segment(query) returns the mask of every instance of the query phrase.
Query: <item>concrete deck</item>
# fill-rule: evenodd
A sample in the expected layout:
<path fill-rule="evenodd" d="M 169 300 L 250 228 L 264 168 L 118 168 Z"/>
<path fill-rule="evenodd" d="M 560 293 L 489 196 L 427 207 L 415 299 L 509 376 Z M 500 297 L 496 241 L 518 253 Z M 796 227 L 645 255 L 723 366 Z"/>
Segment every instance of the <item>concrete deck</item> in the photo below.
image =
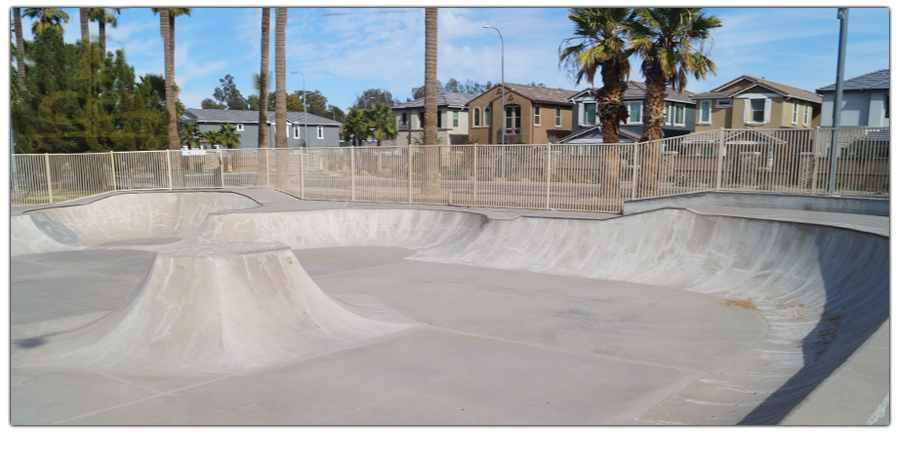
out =
<path fill-rule="evenodd" d="M 113 231 L 102 219 L 55 208 L 46 219 L 71 228 L 78 240 L 56 245 L 36 236 L 24 239 L 11 259 L 11 322 L 12 326 L 11 421 L 14 425 L 419 425 L 848 424 L 887 424 L 889 340 L 886 217 L 792 210 L 740 209 L 712 206 L 628 215 L 303 201 L 270 189 L 229 190 L 257 202 L 178 212 L 169 218 L 156 216 L 156 233 L 120 221 Z M 286 291 L 319 289 L 345 309 L 367 317 L 405 322 L 402 329 L 387 329 L 372 337 L 282 354 L 263 365 L 218 368 L 210 360 L 129 364 L 66 360 L 59 350 L 42 356 L 56 340 L 94 334 L 126 302 L 152 301 L 150 269 L 159 270 L 159 257 L 235 241 L 255 243 L 276 241 L 288 247 L 280 261 L 295 257 L 315 285 L 293 284 Z M 127 218 L 117 196 L 78 201 Z M 143 349 L 156 341 L 128 344 L 112 329 L 101 334 L 117 347 Z M 211 288 L 213 278 L 194 278 L 177 295 Z M 159 275 L 175 282 L 181 262 L 172 262 L 171 272 Z M 201 217 L 183 224 L 187 212 Z M 177 304 L 194 304 L 198 296 Z"/>

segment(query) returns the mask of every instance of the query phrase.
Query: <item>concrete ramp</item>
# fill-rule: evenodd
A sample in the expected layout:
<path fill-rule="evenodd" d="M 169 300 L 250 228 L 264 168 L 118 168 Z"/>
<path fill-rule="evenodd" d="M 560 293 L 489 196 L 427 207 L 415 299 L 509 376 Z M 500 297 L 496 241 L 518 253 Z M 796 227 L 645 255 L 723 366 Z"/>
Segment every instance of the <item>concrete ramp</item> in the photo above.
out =
<path fill-rule="evenodd" d="M 350 311 L 323 293 L 302 268 L 290 249 L 279 243 L 222 243 L 214 245 L 158 254 L 145 280 L 124 304 L 107 315 L 82 328 L 34 340 L 36 345 L 25 358 L 25 362 L 75 366 L 124 367 L 203 370 L 244 370 L 340 347 L 407 328 L 412 324 L 368 319 Z"/>
<path fill-rule="evenodd" d="M 71 249 L 114 243 L 152 243 L 156 240 L 174 241 L 185 237 L 196 229 L 209 213 L 219 211 L 252 208 L 260 204 L 240 194 L 209 192 L 185 192 L 177 193 L 118 194 L 86 204 L 48 208 L 30 211 L 26 215 L 13 217 L 11 225 L 11 250 L 13 255 Z"/>

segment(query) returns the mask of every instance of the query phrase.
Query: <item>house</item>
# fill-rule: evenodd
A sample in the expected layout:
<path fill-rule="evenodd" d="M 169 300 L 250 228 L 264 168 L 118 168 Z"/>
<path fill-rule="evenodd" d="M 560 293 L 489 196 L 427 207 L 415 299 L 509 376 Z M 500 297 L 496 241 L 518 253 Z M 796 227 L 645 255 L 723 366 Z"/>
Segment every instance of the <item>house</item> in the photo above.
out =
<path fill-rule="evenodd" d="M 559 139 L 559 143 L 570 144 L 594 144 L 603 142 L 602 131 L 601 132 L 602 125 L 596 125 L 591 127 L 581 129 L 569 135 Z M 620 127 L 619 138 L 619 143 L 634 143 L 639 142 L 641 135 L 624 129 Z"/>
<path fill-rule="evenodd" d="M 469 124 L 467 103 L 478 95 L 447 92 L 439 92 L 437 97 L 438 113 L 438 143 L 454 145 L 468 138 Z M 397 119 L 398 135 L 396 139 L 397 146 L 405 146 L 424 143 L 424 97 L 391 107 Z"/>
<path fill-rule="evenodd" d="M 802 89 L 760 78 L 744 75 L 708 92 L 695 94 L 690 97 L 696 102 L 697 118 L 695 132 L 704 132 L 721 128 L 732 129 L 761 128 L 769 129 L 792 128 L 809 128 L 818 125 L 821 111 L 822 97 L 815 93 Z"/>
<path fill-rule="evenodd" d="M 573 104 L 572 136 L 564 138 L 570 142 L 574 139 L 582 143 L 597 143 L 602 142 L 602 135 L 599 130 L 600 119 L 597 115 L 597 102 L 596 95 L 598 88 L 586 88 L 567 100 Z M 695 102 L 689 97 L 694 94 L 688 91 L 679 92 L 673 88 L 666 86 L 665 107 L 665 122 L 663 128 L 664 137 L 675 137 L 693 132 L 695 127 Z M 623 95 L 623 101 L 630 114 L 625 123 L 620 125 L 620 142 L 631 141 L 631 137 L 635 135 L 639 138 L 643 133 L 643 106 L 646 95 L 646 87 L 644 83 L 628 80 L 626 89 Z M 589 132 L 583 132 L 586 128 Z"/>
<path fill-rule="evenodd" d="M 844 81 L 843 86 L 840 126 L 883 127 L 889 127 L 889 83 L 890 74 L 889 69 L 883 69 Z M 835 96 L 835 83 L 815 90 L 822 96 L 822 115 L 821 126 L 828 127 L 833 126 L 833 115 Z"/>
<path fill-rule="evenodd" d="M 501 124 L 505 135 L 505 143 L 524 143 L 528 144 L 549 143 L 551 137 L 557 139 L 570 135 L 572 120 L 572 104 L 567 100 L 578 92 L 570 90 L 515 84 L 505 84 L 505 100 L 500 98 L 503 94 L 500 85 L 493 87 L 470 101 L 468 105 L 470 115 L 469 132 L 469 141 L 484 144 L 501 144 Z M 501 112 L 504 103 L 506 112 Z"/>
<path fill-rule="evenodd" d="M 223 124 L 231 124 L 235 126 L 236 132 L 240 134 L 240 145 L 236 148 L 258 148 L 259 111 L 243 110 L 198 109 L 188 108 L 181 118 L 182 122 L 195 122 L 200 132 L 213 131 L 218 131 Z M 309 147 L 337 147 L 339 143 L 339 130 L 341 123 L 314 115 L 295 112 L 287 112 L 287 119 L 288 148 L 298 148 L 304 145 L 305 129 L 309 134 Z M 268 131 L 268 148 L 275 148 L 275 112 L 268 111 L 267 127 Z"/>

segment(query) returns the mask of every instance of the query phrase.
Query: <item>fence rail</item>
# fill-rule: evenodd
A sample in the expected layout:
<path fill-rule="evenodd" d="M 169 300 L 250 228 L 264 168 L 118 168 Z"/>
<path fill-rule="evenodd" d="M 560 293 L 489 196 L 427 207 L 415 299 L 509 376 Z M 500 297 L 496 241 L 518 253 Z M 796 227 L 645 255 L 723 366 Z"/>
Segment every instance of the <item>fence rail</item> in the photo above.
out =
<path fill-rule="evenodd" d="M 644 143 L 597 144 L 459 145 L 285 149 L 243 149 L 192 151 L 173 150 L 71 154 L 12 155 L 11 205 L 54 204 L 106 192 L 154 189 L 273 187 L 310 200 L 352 201 L 612 212 L 620 211 L 625 200 L 711 190 L 730 191 L 822 194 L 828 190 L 832 161 L 834 166 L 833 193 L 845 195 L 887 196 L 889 191 L 889 128 L 816 128 L 812 129 L 722 129 Z M 835 141 L 836 157 L 830 154 Z"/>

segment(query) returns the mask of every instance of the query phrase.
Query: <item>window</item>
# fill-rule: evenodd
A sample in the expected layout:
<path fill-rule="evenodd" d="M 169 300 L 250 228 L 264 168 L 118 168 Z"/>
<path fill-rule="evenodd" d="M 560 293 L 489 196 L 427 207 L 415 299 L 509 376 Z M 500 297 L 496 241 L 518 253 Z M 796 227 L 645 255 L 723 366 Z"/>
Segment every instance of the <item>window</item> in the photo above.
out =
<path fill-rule="evenodd" d="M 664 108 L 664 124 L 671 124 L 671 120 L 670 111 L 671 106 L 669 103 L 665 103 Z"/>
<path fill-rule="evenodd" d="M 700 105 L 700 123 L 708 124 L 711 123 L 710 117 L 711 117 L 711 101 L 702 101 Z"/>
<path fill-rule="evenodd" d="M 584 116 L 582 124 L 593 125 L 596 121 L 596 104 L 585 104 Z"/>
<path fill-rule="evenodd" d="M 480 126 L 480 112 L 479 108 L 475 107 L 473 114 L 473 126 Z"/>
<path fill-rule="evenodd" d="M 889 107 L 890 109 L 889 100 L 889 94 L 885 94 L 884 103 L 885 118 L 889 120 Z"/>
<path fill-rule="evenodd" d="M 519 133 L 521 126 L 521 106 L 506 106 L 506 117 L 505 121 L 507 133 Z"/>
<path fill-rule="evenodd" d="M 539 106 L 535 106 L 534 109 L 534 125 L 540 126 L 539 125 L 541 124 L 541 120 L 540 115 L 541 109 Z"/>
<path fill-rule="evenodd" d="M 732 107 L 732 100 L 728 99 L 718 99 L 720 100 L 716 100 L 716 108 L 727 108 Z"/>
<path fill-rule="evenodd" d="M 406 125 L 407 125 L 408 120 L 406 111 L 401 114 L 401 125 L 405 126 Z"/>
<path fill-rule="evenodd" d="M 793 103 L 792 116 L 792 124 L 797 124 L 798 120 L 799 112 L 799 105 L 798 101 Z"/>
<path fill-rule="evenodd" d="M 488 106 L 484 111 L 484 125 L 488 127 L 492 126 L 491 125 L 491 110 Z"/>
<path fill-rule="evenodd" d="M 642 108 L 642 104 L 639 102 L 634 102 L 632 103 L 627 103 L 627 107 L 629 115 L 627 121 L 631 124 L 636 124 L 641 123 Z"/>
<path fill-rule="evenodd" d="M 439 110 L 437 113 L 437 127 L 440 128 L 442 127 L 442 112 Z"/>
<path fill-rule="evenodd" d="M 324 139 L 324 127 L 322 126 L 317 126 L 317 138 L 320 139 Z"/>
<path fill-rule="evenodd" d="M 672 108 L 674 111 L 674 124 L 676 125 L 685 126 L 684 116 L 685 118 L 685 107 L 682 105 L 676 105 L 678 106 L 673 105 Z"/>
<path fill-rule="evenodd" d="M 752 122 L 759 123 L 764 123 L 765 117 L 765 100 L 757 100 L 753 99 L 755 100 L 751 100 L 751 118 Z"/>
<path fill-rule="evenodd" d="M 453 114 L 453 125 L 454 127 L 458 127 L 459 125 L 458 112 L 454 111 Z"/>
<path fill-rule="evenodd" d="M 300 127 L 298 126 L 294 126 L 293 129 L 294 135 L 294 139 L 299 139 L 300 137 Z"/>
<path fill-rule="evenodd" d="M 804 126 L 808 126 L 810 123 L 811 106 L 805 104 L 804 109 Z"/>
<path fill-rule="evenodd" d="M 242 124 L 236 124 L 236 131 L 244 131 L 244 125 Z"/>
<path fill-rule="evenodd" d="M 562 121 L 561 116 L 561 108 L 557 108 L 555 114 L 555 125 L 557 126 L 561 126 Z"/>
<path fill-rule="evenodd" d="M 418 113 L 418 117 L 419 123 L 418 127 L 424 129 L 424 111 L 419 111 Z"/>

